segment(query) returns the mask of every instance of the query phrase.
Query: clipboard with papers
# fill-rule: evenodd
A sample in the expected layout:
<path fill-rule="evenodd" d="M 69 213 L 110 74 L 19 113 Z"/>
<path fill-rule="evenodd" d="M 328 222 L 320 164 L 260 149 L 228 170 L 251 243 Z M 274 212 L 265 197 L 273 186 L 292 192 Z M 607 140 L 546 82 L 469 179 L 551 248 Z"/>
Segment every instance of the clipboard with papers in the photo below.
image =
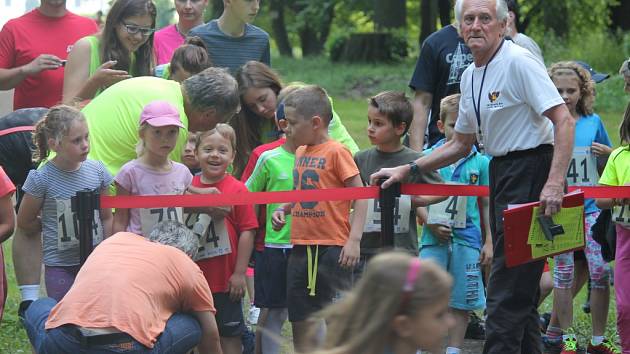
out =
<path fill-rule="evenodd" d="M 583 248 L 585 240 L 584 211 L 584 192 L 576 191 L 568 194 L 564 197 L 561 211 L 552 217 L 554 223 L 561 226 L 563 233 L 555 236 L 550 240 L 544 233 L 541 225 L 538 220 L 540 202 L 535 202 L 510 206 L 503 212 L 504 222 L 504 250 L 506 257 L 506 266 L 511 267 L 563 253 Z"/>

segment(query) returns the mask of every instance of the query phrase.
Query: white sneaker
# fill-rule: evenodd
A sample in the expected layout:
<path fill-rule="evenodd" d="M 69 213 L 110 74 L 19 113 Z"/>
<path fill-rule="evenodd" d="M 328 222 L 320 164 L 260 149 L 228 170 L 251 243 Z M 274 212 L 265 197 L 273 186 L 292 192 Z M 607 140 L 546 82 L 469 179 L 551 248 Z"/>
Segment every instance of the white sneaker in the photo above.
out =
<path fill-rule="evenodd" d="M 256 325 L 257 324 L 260 312 L 260 308 L 257 307 L 252 304 L 249 309 L 248 311 L 247 322 L 252 325 Z"/>

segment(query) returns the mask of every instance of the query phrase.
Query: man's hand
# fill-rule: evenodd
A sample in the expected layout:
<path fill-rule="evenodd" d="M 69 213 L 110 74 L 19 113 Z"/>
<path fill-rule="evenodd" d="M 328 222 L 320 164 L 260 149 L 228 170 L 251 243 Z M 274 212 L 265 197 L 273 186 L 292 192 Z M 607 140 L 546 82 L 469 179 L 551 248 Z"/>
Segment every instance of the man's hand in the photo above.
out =
<path fill-rule="evenodd" d="M 449 243 L 452 235 L 452 230 L 450 226 L 441 224 L 427 224 L 427 226 L 431 232 L 441 243 L 445 244 Z"/>
<path fill-rule="evenodd" d="M 564 185 L 551 184 L 547 182 L 544 187 L 540 195 L 540 202 L 541 208 L 546 216 L 551 216 L 557 213 L 561 210 L 564 193 Z"/>
<path fill-rule="evenodd" d="M 375 186 L 380 179 L 387 178 L 387 180 L 382 183 L 380 187 L 384 189 L 397 182 L 402 182 L 406 178 L 409 173 L 410 167 L 407 165 L 403 165 L 392 168 L 382 168 L 378 171 L 370 176 L 370 184 Z"/>
<path fill-rule="evenodd" d="M 278 208 L 273 212 L 272 217 L 272 224 L 273 230 L 278 231 L 279 231 L 284 227 L 286 223 L 284 210 L 282 208 Z"/>
<path fill-rule="evenodd" d="M 351 268 L 357 265 L 359 260 L 360 252 L 360 241 L 355 240 L 351 238 L 349 238 L 343 248 L 340 254 L 339 260 L 339 264 L 343 267 Z"/>
<path fill-rule="evenodd" d="M 493 246 L 491 242 L 486 242 L 483 246 L 480 253 L 479 262 L 482 266 L 487 266 L 492 264 L 493 256 Z"/>
<path fill-rule="evenodd" d="M 246 287 L 246 281 L 245 274 L 241 274 L 233 273 L 228 281 L 228 288 L 229 296 L 232 301 L 237 301 L 243 297 L 245 293 Z"/>
<path fill-rule="evenodd" d="M 31 62 L 27 64 L 22 67 L 22 72 L 28 76 L 39 74 L 42 70 L 54 70 L 59 68 L 63 65 L 63 61 L 58 57 L 54 55 L 50 54 L 41 54 Z"/>

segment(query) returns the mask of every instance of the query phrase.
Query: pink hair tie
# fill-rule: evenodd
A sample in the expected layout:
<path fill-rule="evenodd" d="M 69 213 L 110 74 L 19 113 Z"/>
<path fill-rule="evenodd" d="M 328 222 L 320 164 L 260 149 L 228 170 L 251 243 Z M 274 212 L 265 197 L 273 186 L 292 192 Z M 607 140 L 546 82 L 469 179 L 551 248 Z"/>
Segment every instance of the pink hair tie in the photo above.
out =
<path fill-rule="evenodd" d="M 413 258 L 410 265 L 407 273 L 405 282 L 403 285 L 400 305 L 399 308 L 399 313 L 403 313 L 411 298 L 414 288 L 414 286 L 418 276 L 420 268 L 420 258 Z"/>

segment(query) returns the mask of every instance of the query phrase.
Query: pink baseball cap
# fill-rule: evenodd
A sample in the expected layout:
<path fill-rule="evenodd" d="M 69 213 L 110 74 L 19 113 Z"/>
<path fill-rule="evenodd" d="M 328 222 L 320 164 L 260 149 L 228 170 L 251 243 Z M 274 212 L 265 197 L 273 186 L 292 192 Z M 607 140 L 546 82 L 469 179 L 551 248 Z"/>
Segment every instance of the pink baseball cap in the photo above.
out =
<path fill-rule="evenodd" d="M 144 107 L 140 117 L 140 125 L 146 123 L 152 126 L 157 127 L 173 125 L 177 126 L 181 128 L 185 128 L 180 118 L 179 112 L 171 103 L 164 101 L 153 101 Z"/>

